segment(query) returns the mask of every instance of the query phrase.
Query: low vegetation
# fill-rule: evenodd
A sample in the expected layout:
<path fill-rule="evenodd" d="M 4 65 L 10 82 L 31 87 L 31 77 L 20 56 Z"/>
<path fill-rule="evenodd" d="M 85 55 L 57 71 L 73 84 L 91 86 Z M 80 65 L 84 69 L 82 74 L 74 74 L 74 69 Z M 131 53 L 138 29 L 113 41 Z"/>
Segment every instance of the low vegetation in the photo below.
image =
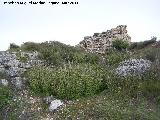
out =
<path fill-rule="evenodd" d="M 58 120 L 69 119 L 82 119 L 86 120 L 90 119 L 97 120 L 103 119 L 114 120 L 160 120 L 160 49 L 152 46 L 153 43 L 155 43 L 155 39 L 153 39 L 149 41 L 140 42 L 129 45 L 125 43 L 118 43 L 121 41 L 116 40 L 113 44 L 115 49 L 111 49 L 109 53 L 104 54 L 105 62 L 102 62 L 102 56 L 92 53 L 87 53 L 84 51 L 71 46 L 65 45 L 61 43 L 57 42 L 31 43 L 25 43 L 21 46 L 17 48 L 12 46 L 12 49 L 18 49 L 22 51 L 37 51 L 40 53 L 39 58 L 45 61 L 47 65 L 43 66 L 36 66 L 26 71 L 25 75 L 27 79 L 30 92 L 33 92 L 35 96 L 40 96 L 40 97 L 53 95 L 55 98 L 65 100 L 71 100 L 72 102 L 67 104 L 61 109 L 49 114 Z M 151 68 L 148 71 L 141 75 L 135 76 L 121 77 L 114 74 L 114 70 L 119 64 L 121 62 L 130 58 L 141 58 L 149 60 L 152 62 Z M 8 93 L 2 92 L 5 94 L 4 99 L 2 98 L 3 103 L 1 104 L 5 105 L 10 98 Z M 6 90 L 1 88 L 0 90 Z"/>
<path fill-rule="evenodd" d="M 56 96 L 56 98 L 71 100 L 69 99 L 75 99 L 87 96 L 91 96 L 104 90 L 106 86 L 105 87 L 104 76 L 105 78 L 104 70 L 98 66 L 89 65 L 85 64 L 84 65 L 80 64 L 82 65 L 72 65 L 66 66 L 62 68 L 54 68 L 42 67 L 32 68 L 27 74 L 29 80 L 29 84 L 32 90 L 36 93 L 46 95 L 44 96 L 51 95 Z"/>
<path fill-rule="evenodd" d="M 131 56 L 129 52 L 125 51 L 120 51 L 112 49 L 113 50 L 110 50 L 108 54 L 105 55 L 106 64 L 112 66 L 116 66 L 121 62 L 125 60 L 130 58 Z"/>
<path fill-rule="evenodd" d="M 129 43 L 126 41 L 121 39 L 117 39 L 115 40 L 114 40 L 112 44 L 113 48 L 114 48 L 120 51 L 125 50 L 129 47 Z"/>
<path fill-rule="evenodd" d="M 5 119 L 3 118 L 8 119 L 17 120 L 18 118 L 18 117 L 15 112 L 14 110 L 16 107 L 16 109 L 18 108 L 18 104 L 13 100 L 13 93 L 12 91 L 9 87 L 5 86 L 1 86 L 0 84 L 0 119 Z"/>

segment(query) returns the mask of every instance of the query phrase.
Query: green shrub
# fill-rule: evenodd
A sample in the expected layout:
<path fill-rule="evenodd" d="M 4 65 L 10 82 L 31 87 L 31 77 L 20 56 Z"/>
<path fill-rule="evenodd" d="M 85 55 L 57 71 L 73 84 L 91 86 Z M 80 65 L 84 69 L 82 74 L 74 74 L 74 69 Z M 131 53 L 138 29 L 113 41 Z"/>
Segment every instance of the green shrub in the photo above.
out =
<path fill-rule="evenodd" d="M 53 95 L 57 97 L 57 98 L 70 99 L 76 99 L 81 97 L 90 96 L 95 94 L 105 89 L 106 87 L 104 83 L 104 73 L 103 69 L 98 66 L 94 65 L 95 66 L 91 65 L 82 64 L 84 65 L 67 66 L 63 68 L 44 68 L 46 67 L 38 68 L 33 68 L 27 72 L 27 76 L 29 81 L 29 84 L 34 93 L 44 95 Z"/>
<path fill-rule="evenodd" d="M 117 39 L 112 42 L 112 46 L 118 50 L 125 50 L 129 47 L 129 43 L 128 42 L 121 39 Z"/>
<path fill-rule="evenodd" d="M 106 59 L 106 63 L 109 65 L 115 65 L 115 66 L 119 64 L 121 62 L 129 58 L 130 58 L 130 54 L 127 52 L 122 52 L 115 50 L 111 50 L 113 51 L 109 51 L 111 52 L 105 56 Z"/>
<path fill-rule="evenodd" d="M 46 48 L 46 49 L 41 50 L 40 55 L 39 57 L 41 57 L 39 58 L 45 60 L 50 66 L 50 64 L 55 65 L 61 65 L 63 62 L 62 56 L 60 56 L 59 52 L 54 52 L 53 50 L 49 49 Z"/>
<path fill-rule="evenodd" d="M 88 53 L 84 51 L 77 47 L 69 46 L 71 45 L 66 45 L 57 41 L 48 41 L 41 43 L 27 42 L 22 44 L 20 48 L 17 49 L 20 50 L 29 52 L 36 51 L 40 53 L 39 56 L 39 58 L 45 60 L 48 65 L 60 66 L 64 64 L 65 63 L 71 63 L 69 62 L 78 63 L 85 63 L 98 64 L 99 62 L 99 56 L 93 53 Z M 23 62 L 25 62 L 27 59 L 27 57 L 21 57 L 19 54 L 17 58 Z M 12 50 L 10 49 L 10 51 L 14 51 Z"/>
<path fill-rule="evenodd" d="M 39 51 L 40 47 L 39 43 L 30 42 L 26 42 L 22 44 L 21 47 L 22 51 Z M 42 48 L 41 47 L 41 49 L 42 49 Z"/>
<path fill-rule="evenodd" d="M 100 60 L 99 56 L 96 54 L 92 53 L 88 53 L 87 55 L 86 53 L 84 60 L 85 58 L 85 63 L 98 64 Z"/>
<path fill-rule="evenodd" d="M 133 76 L 125 77 L 121 77 L 117 76 L 113 73 L 110 73 L 110 76 L 108 80 L 107 79 L 107 84 L 109 92 L 119 99 L 123 98 L 124 96 L 127 100 L 128 99 L 136 98 L 137 97 L 137 93 L 140 91 L 139 86 L 139 85 L 141 78 L 138 76 L 134 77 L 136 76 L 132 77 Z"/>
<path fill-rule="evenodd" d="M 74 55 L 73 60 L 74 63 L 86 63 L 95 64 L 99 64 L 100 60 L 100 56 L 94 53 L 83 53 L 85 52 L 79 53 L 81 52 L 77 53 L 77 51 Z"/>
<path fill-rule="evenodd" d="M 82 52 L 83 53 L 75 53 L 73 58 L 76 64 L 77 63 L 84 63 L 85 61 L 86 54 Z"/>
<path fill-rule="evenodd" d="M 87 53 L 81 50 L 71 46 L 63 44 L 64 43 L 55 42 L 57 41 L 54 41 L 50 42 L 45 42 L 40 44 L 40 46 L 44 49 L 41 49 L 39 50 L 40 54 L 40 58 L 47 61 L 47 63 L 52 64 L 56 66 L 62 65 L 62 64 L 71 62 L 76 63 L 88 63 L 95 64 L 99 63 L 99 56 L 95 54 L 91 53 Z"/>

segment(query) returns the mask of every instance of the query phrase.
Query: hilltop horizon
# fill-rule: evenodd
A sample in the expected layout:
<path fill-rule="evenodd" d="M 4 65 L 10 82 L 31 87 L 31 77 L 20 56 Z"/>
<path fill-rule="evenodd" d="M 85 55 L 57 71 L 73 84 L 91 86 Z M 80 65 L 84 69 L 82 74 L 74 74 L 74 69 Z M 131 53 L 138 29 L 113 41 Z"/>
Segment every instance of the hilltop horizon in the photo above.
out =
<path fill-rule="evenodd" d="M 78 4 L 70 5 L 16 5 L 2 4 L 7 0 L 1 0 L 0 3 L 0 38 L 1 43 L 0 46 L 0 50 L 4 50 L 8 48 L 9 43 L 15 43 L 19 45 L 25 42 L 29 41 L 36 42 L 40 42 L 54 40 L 59 41 L 66 44 L 75 45 L 79 43 L 79 41 L 83 40 L 83 36 L 92 36 L 93 33 L 98 32 L 102 32 L 115 27 L 119 25 L 123 24 L 128 26 L 128 33 L 131 37 L 133 41 L 141 41 L 150 39 L 151 36 L 155 36 L 160 39 L 159 29 L 160 24 L 159 22 L 160 18 L 159 14 L 160 8 L 159 9 L 160 0 L 133 0 L 135 1 L 127 0 L 118 1 L 116 0 L 104 0 L 100 1 L 92 0 L 77 0 Z M 29 1 L 31 0 L 24 0 Z M 62 1 L 64 0 L 57 0 Z"/>

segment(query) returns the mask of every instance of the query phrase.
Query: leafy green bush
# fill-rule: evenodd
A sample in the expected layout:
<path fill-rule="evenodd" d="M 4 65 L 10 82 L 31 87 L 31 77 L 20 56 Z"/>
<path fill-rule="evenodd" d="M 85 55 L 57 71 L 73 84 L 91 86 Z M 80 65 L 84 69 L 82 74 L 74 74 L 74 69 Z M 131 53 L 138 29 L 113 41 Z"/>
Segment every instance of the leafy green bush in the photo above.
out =
<path fill-rule="evenodd" d="M 92 53 L 88 53 L 86 54 L 84 60 L 85 58 L 85 62 L 84 63 L 98 64 L 100 60 L 99 56 L 96 54 Z"/>
<path fill-rule="evenodd" d="M 39 43 L 30 42 L 26 42 L 21 45 L 21 50 L 24 51 L 39 51 L 40 47 Z M 42 48 L 41 47 L 41 49 L 42 49 Z"/>
<path fill-rule="evenodd" d="M 111 52 L 105 56 L 106 60 L 106 63 L 109 65 L 118 65 L 118 64 L 126 59 L 128 59 L 130 57 L 130 53 L 126 52 L 122 52 L 115 50 L 111 50 L 113 51 L 109 51 Z"/>
<path fill-rule="evenodd" d="M 125 97 L 121 98 L 119 98 L 115 97 L 115 95 L 109 92 L 105 93 L 103 93 L 90 97 L 81 99 L 65 106 L 65 109 L 60 110 L 55 112 L 54 115 L 56 116 L 54 116 L 56 120 L 74 119 L 87 120 L 87 119 L 94 120 L 159 120 L 160 115 L 159 114 L 156 110 L 151 110 L 147 103 L 146 99 L 142 97 L 141 96 L 137 102 L 136 99 L 131 99 L 131 100 Z M 136 101 L 137 105 L 134 105 L 130 102 L 132 101 Z"/>
<path fill-rule="evenodd" d="M 75 53 L 73 59 L 74 63 L 84 63 L 97 64 L 100 62 L 100 56 L 96 54 L 92 53 L 87 53 L 81 52 L 83 53 L 78 52 L 80 53 Z"/>
<path fill-rule="evenodd" d="M 95 54 L 91 53 L 87 53 L 83 51 L 81 51 L 81 50 L 71 46 L 63 44 L 64 43 L 60 43 L 56 41 L 51 41 L 53 42 L 45 42 L 40 44 L 40 46 L 44 49 L 40 49 L 39 51 L 41 54 L 40 53 L 40 58 L 45 60 L 50 64 L 56 65 L 57 66 L 62 65 L 62 64 L 71 62 L 76 63 L 85 63 L 98 64 L 99 60 L 99 56 Z"/>
<path fill-rule="evenodd" d="M 64 44 L 56 41 L 52 41 L 48 42 L 45 42 L 40 44 L 40 45 L 42 49 L 41 49 L 37 52 L 40 52 L 40 56 L 39 57 L 44 60 L 47 60 L 45 61 L 49 64 L 57 65 L 60 65 L 64 63 L 66 63 L 70 61 L 71 63 L 73 60 L 73 56 L 75 51 L 76 53 L 76 49 L 75 48 Z"/>
<path fill-rule="evenodd" d="M 28 77 L 29 83 L 30 86 L 34 93 L 44 95 L 53 95 L 57 97 L 57 98 L 70 99 L 76 99 L 81 97 L 90 96 L 95 94 L 99 92 L 104 90 L 106 87 L 104 83 L 104 76 L 105 74 L 103 69 L 98 66 L 94 65 L 95 66 L 91 65 L 81 64 L 83 65 L 76 65 L 70 66 L 70 65 L 63 68 L 49 68 L 45 67 L 39 68 L 40 67 L 33 68 L 27 72 L 26 76 Z"/>
<path fill-rule="evenodd" d="M 93 53 L 88 53 L 77 47 L 69 46 L 71 45 L 66 45 L 57 41 L 48 41 L 41 43 L 27 42 L 22 44 L 20 48 L 18 48 L 18 50 L 30 52 L 35 51 L 39 52 L 39 58 L 45 60 L 48 64 L 49 65 L 61 66 L 62 65 L 65 63 L 71 63 L 69 62 L 78 63 L 85 63 L 98 64 L 100 59 L 98 55 Z M 23 62 L 24 62 L 28 59 L 26 57 L 22 57 L 18 55 L 19 59 Z M 14 51 L 16 50 L 10 49 L 10 51 Z"/>
<path fill-rule="evenodd" d="M 109 78 L 106 83 L 108 87 L 109 92 L 119 99 L 123 98 L 124 96 L 127 100 L 128 99 L 136 98 L 137 97 L 137 93 L 140 91 L 139 86 L 139 82 L 140 84 L 141 77 L 137 76 L 131 77 L 133 76 L 125 77 L 121 77 L 117 76 L 112 72 L 111 74 L 110 72 Z"/>
<path fill-rule="evenodd" d="M 112 46 L 118 50 L 125 50 L 129 47 L 129 43 L 126 41 L 119 39 L 117 39 L 112 42 Z"/>

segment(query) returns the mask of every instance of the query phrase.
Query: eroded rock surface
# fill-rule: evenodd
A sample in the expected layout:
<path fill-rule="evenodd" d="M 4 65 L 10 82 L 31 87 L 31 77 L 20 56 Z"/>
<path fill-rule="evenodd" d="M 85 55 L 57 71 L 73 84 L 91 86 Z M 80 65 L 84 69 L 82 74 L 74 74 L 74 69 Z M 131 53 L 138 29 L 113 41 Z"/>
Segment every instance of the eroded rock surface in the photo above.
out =
<path fill-rule="evenodd" d="M 139 75 L 143 73 L 148 70 L 151 66 L 151 61 L 142 59 L 128 59 L 130 60 L 126 60 L 122 62 L 121 62 L 117 69 L 115 69 L 115 74 L 121 76 L 128 76 L 128 75 L 130 76 Z"/>

